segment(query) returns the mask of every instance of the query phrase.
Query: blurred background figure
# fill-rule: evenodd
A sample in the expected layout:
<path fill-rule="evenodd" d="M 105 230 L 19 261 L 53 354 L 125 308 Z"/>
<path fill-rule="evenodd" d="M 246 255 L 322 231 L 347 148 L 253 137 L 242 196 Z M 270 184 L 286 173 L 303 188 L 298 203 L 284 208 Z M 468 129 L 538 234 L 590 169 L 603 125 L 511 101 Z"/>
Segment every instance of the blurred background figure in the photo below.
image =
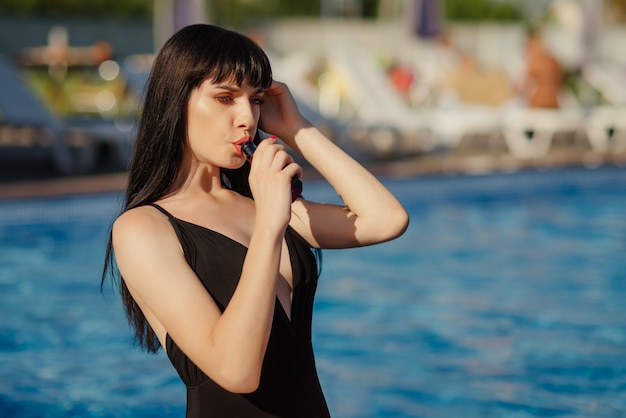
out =
<path fill-rule="evenodd" d="M 527 41 L 526 50 L 527 64 L 526 79 L 524 80 L 523 93 L 525 99 L 529 107 L 534 108 L 559 108 L 559 95 L 562 87 L 563 75 L 563 70 L 560 64 L 557 60 L 547 49 L 539 33 L 532 33 Z"/>

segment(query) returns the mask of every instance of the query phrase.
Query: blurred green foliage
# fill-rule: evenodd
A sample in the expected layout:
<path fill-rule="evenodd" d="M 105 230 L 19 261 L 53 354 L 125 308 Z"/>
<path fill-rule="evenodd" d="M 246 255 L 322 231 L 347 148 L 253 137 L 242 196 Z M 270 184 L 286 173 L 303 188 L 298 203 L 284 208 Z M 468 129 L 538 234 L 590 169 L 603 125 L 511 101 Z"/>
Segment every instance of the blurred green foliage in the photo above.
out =
<path fill-rule="evenodd" d="M 289 1 L 283 0 L 205 0 L 211 20 L 218 24 L 238 27 L 250 23 L 254 20 L 265 20 L 276 17 L 295 16 L 320 16 L 324 3 L 327 8 L 341 9 L 345 12 L 352 7 L 364 18 L 376 18 L 380 2 L 389 0 L 354 0 L 350 1 L 312 0 Z M 0 0 L 0 14 L 23 16 L 57 16 L 72 17 L 91 16 L 141 18 L 151 18 L 155 0 Z M 447 19 L 466 21 L 491 20 L 508 21 L 519 20 L 523 17 L 519 6 L 521 0 L 438 0 L 443 4 Z M 624 0 L 612 0 L 619 2 Z"/>
<path fill-rule="evenodd" d="M 309 16 L 319 14 L 319 1 L 308 1 L 286 2 L 279 0 L 212 0 L 207 2 L 211 21 L 219 25 L 238 28 L 248 25 L 254 22 L 262 21 L 279 16 Z"/>
<path fill-rule="evenodd" d="M 118 17 L 151 18 L 154 7 L 155 0 L 0 0 L 0 15 L 60 17 L 90 17 L 95 16 Z M 323 1 L 329 4 L 338 3 L 331 0 L 303 0 L 296 1 L 274 0 L 204 0 L 212 21 L 219 24 L 233 26 L 240 26 L 253 20 L 263 20 L 275 17 L 294 16 L 320 16 Z M 374 18 L 377 13 L 379 0 L 354 0 L 346 3 L 358 4 L 360 13 L 364 17 Z"/>
<path fill-rule="evenodd" d="M 460 21 L 518 21 L 523 20 L 523 13 L 519 6 L 519 1 L 471 0 L 443 0 L 447 20 Z"/>
<path fill-rule="evenodd" d="M 0 15 L 44 17 L 80 17 L 91 16 L 139 18 L 151 18 L 153 9 L 154 0 L 0 0 Z"/>
<path fill-rule="evenodd" d="M 292 16 L 311 17 L 316 17 L 321 15 L 322 11 L 322 3 L 324 0 L 302 0 L 296 1 L 274 0 L 210 0 L 208 2 L 211 19 L 215 23 L 222 25 L 238 27 L 253 24 L 257 21 L 267 20 L 271 18 Z M 358 4 L 361 17 L 368 18 L 375 18 L 377 14 L 379 1 L 389 1 L 387 0 L 356 0 L 351 3 Z M 349 10 L 348 4 L 352 2 L 346 1 L 344 7 L 345 11 Z M 337 3 L 329 0 L 325 0 L 328 4 Z"/>

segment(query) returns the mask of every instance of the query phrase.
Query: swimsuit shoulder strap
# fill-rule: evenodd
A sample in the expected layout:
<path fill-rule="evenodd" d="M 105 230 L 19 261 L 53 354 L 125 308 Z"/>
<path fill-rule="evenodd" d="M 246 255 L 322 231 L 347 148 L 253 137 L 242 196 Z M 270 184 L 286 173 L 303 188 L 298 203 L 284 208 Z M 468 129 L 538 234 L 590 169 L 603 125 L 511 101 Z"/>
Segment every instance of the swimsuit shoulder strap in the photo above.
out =
<path fill-rule="evenodd" d="M 169 218 L 173 218 L 173 216 L 167 211 L 159 205 L 155 203 L 148 203 L 148 205 L 153 207 L 157 209 Z"/>

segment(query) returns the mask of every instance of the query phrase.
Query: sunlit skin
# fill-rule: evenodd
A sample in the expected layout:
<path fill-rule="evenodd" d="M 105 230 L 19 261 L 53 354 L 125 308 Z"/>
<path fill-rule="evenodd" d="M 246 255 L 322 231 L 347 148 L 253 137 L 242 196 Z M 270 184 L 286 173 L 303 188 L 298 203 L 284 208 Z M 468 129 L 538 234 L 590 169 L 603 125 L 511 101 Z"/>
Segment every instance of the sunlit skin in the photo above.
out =
<path fill-rule="evenodd" d="M 258 386 L 277 297 L 289 317 L 291 310 L 292 274 L 284 237 L 288 224 L 313 248 L 343 248 L 369 245 L 393 239 L 403 233 L 409 223 L 406 211 L 390 192 L 372 175 L 314 127 L 301 115 L 287 86 L 276 81 L 264 91 L 244 83 L 240 86 L 228 81 L 214 83 L 206 81 L 193 91 L 188 103 L 188 139 L 180 174 L 165 197 L 156 202 L 178 218 L 216 231 L 248 247 L 239 283 L 226 309 L 222 313 L 186 261 L 177 237 L 166 217 L 153 207 L 143 206 L 126 211 L 114 222 L 113 243 L 118 267 L 130 291 L 163 345 L 167 333 L 200 369 L 227 390 L 241 393 L 254 391 Z M 322 204 L 301 199 L 291 202 L 291 177 L 303 174 L 286 149 L 300 153 L 333 186 L 346 205 Z M 259 144 L 251 165 L 249 181 L 254 199 L 247 198 L 221 185 L 220 168 L 237 168 L 246 162 L 239 145 L 255 135 L 257 128 L 279 137 L 287 148 L 269 138 Z"/>
<path fill-rule="evenodd" d="M 230 168 L 238 168 L 246 161 L 242 156 L 232 144 L 241 144 L 255 134 L 263 102 L 264 89 L 251 87 L 246 81 L 241 87 L 231 82 L 224 82 L 215 84 L 207 80 L 202 83 L 191 95 L 188 107 L 189 124 L 188 129 L 188 143 L 195 159 L 199 162 L 219 167 Z M 217 146 L 218 141 L 224 147 L 223 151 Z"/>

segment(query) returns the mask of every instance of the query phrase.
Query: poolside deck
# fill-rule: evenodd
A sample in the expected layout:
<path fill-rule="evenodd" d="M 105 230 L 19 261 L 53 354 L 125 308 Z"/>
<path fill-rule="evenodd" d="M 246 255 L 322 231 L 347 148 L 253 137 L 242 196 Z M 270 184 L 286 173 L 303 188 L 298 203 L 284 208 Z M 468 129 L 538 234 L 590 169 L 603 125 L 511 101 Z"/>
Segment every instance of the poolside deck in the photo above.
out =
<path fill-rule="evenodd" d="M 0 182 L 0 199 L 15 199 L 39 197 L 51 197 L 56 196 L 120 191 L 123 190 L 126 184 L 126 173 L 110 173 L 108 174 L 103 174 L 75 177 L 61 177 L 37 178 Z"/>

